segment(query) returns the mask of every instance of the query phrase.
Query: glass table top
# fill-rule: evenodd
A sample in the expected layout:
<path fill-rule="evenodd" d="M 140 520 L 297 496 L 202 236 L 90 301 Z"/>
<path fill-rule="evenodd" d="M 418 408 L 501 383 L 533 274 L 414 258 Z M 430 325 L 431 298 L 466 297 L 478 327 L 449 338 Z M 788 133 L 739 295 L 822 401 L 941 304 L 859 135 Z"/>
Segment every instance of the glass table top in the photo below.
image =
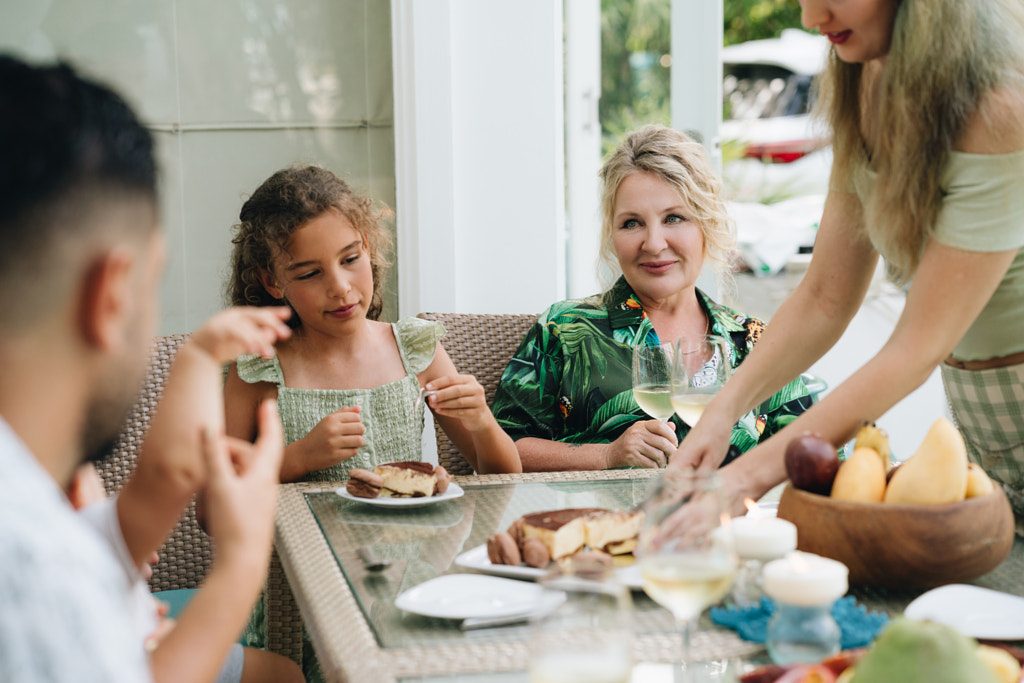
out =
<path fill-rule="evenodd" d="M 463 632 L 457 620 L 424 617 L 404 612 L 393 605 L 397 595 L 439 575 L 476 572 L 454 564 L 459 554 L 486 543 L 488 537 L 528 512 L 581 507 L 628 509 L 643 500 L 648 480 L 627 480 L 468 485 L 463 497 L 417 508 L 398 509 L 377 507 L 345 499 L 333 492 L 306 493 L 306 499 L 366 619 L 382 648 L 427 646 L 527 638 L 529 625 L 523 624 Z M 635 633 L 674 631 L 672 615 L 638 591 L 633 591 Z M 381 572 L 367 572 L 355 550 L 366 545 L 378 556 L 390 561 L 390 566 Z"/>

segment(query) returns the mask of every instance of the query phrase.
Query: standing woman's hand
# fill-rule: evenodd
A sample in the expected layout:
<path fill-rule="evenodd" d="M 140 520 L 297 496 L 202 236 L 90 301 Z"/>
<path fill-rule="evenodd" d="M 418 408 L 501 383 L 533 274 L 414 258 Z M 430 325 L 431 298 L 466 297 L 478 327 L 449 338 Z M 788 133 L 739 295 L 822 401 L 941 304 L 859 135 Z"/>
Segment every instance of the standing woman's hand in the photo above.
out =
<path fill-rule="evenodd" d="M 724 460 L 728 452 L 733 425 L 718 422 L 714 413 L 706 411 L 700 419 L 684 438 L 682 442 L 669 459 L 669 467 L 678 468 L 692 468 L 704 471 L 712 471 L 718 468 Z"/>

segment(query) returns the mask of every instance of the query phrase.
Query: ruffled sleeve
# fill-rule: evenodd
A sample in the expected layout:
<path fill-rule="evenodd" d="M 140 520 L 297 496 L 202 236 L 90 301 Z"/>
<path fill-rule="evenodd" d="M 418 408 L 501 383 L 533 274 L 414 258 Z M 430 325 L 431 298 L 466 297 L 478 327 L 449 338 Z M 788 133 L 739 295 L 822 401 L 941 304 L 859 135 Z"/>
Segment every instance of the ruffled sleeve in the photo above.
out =
<path fill-rule="evenodd" d="M 407 373 L 417 375 L 425 370 L 433 360 L 436 352 L 437 345 L 446 332 L 441 322 L 425 320 L 420 318 L 410 317 L 404 318 L 393 324 L 394 332 L 399 345 Z"/>
<path fill-rule="evenodd" d="M 267 359 L 254 355 L 240 356 L 237 362 L 237 371 L 240 378 L 247 383 L 268 382 L 280 386 L 284 385 L 283 374 L 277 356 Z"/>

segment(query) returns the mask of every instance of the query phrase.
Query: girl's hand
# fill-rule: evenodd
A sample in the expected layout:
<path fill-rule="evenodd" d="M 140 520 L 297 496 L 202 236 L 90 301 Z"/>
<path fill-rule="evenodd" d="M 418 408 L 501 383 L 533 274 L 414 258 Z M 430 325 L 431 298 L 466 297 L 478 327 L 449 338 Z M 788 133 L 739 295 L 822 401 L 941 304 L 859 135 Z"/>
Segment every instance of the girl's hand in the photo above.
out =
<path fill-rule="evenodd" d="M 658 468 L 665 467 L 670 455 L 675 452 L 678 442 L 674 429 L 671 425 L 659 420 L 647 420 L 633 424 L 617 439 L 609 445 L 605 469 L 628 466 L 648 468 Z"/>
<path fill-rule="evenodd" d="M 227 309 L 216 314 L 191 336 L 190 343 L 207 354 L 218 364 L 223 365 L 245 354 L 258 355 L 264 358 L 271 358 L 275 354 L 274 345 L 279 341 L 289 338 L 292 332 L 285 322 L 291 316 L 291 308 L 284 307 L 236 307 Z"/>
<path fill-rule="evenodd" d="M 361 421 L 360 406 L 343 408 L 326 416 L 302 439 L 304 447 L 304 469 L 308 472 L 320 470 L 335 465 L 356 455 L 359 448 L 365 444 L 364 434 L 365 428 Z"/>
<path fill-rule="evenodd" d="M 469 432 L 480 432 L 497 424 L 486 402 L 484 389 L 474 376 L 466 374 L 456 374 L 437 378 L 429 382 L 425 387 L 429 391 L 437 392 L 427 398 L 428 404 L 436 415 L 459 419 Z"/>

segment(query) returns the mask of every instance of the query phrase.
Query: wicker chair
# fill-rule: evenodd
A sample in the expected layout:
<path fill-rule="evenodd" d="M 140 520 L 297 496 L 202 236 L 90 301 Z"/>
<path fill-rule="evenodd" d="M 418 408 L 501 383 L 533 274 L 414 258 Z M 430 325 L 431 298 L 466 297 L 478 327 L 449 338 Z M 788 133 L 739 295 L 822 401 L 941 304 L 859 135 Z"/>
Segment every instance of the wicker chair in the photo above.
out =
<path fill-rule="evenodd" d="M 175 355 L 188 335 L 159 336 L 155 341 L 142 389 L 115 444 L 112 455 L 97 466 L 109 494 L 119 490 L 132 472 L 152 415 L 156 408 Z M 160 552 L 160 561 L 154 566 L 150 586 L 155 591 L 197 587 L 204 577 L 211 561 L 211 549 L 209 539 L 196 522 L 193 503 Z"/>
<path fill-rule="evenodd" d="M 488 404 L 492 403 L 502 373 L 529 329 L 537 321 L 537 316 L 532 314 L 482 314 L 422 313 L 417 317 L 441 322 L 447 331 L 442 343 L 459 372 L 474 375 L 484 388 Z M 435 422 L 439 461 L 451 474 L 474 474 L 469 464 L 439 426 Z"/>

